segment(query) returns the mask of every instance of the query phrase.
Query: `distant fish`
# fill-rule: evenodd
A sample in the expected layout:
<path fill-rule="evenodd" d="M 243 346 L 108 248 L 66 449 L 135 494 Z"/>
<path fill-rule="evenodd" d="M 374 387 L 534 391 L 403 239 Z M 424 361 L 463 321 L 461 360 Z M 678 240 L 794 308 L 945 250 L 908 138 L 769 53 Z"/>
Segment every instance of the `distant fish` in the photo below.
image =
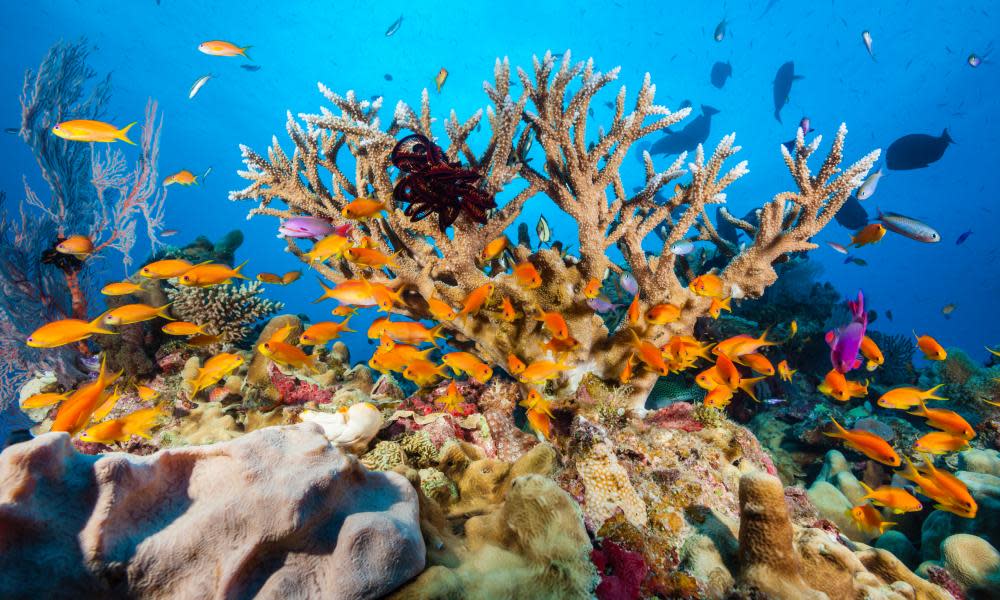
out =
<path fill-rule="evenodd" d="M 890 321 L 893 321 L 893 315 L 891 310 L 886 310 L 885 314 Z"/>
<path fill-rule="evenodd" d="M 684 256 L 691 253 L 694 249 L 694 244 L 689 240 L 681 240 L 676 242 L 670 246 L 670 251 L 675 255 L 680 256 Z"/>
<path fill-rule="evenodd" d="M 869 54 L 873 60 L 877 62 L 874 56 L 872 48 L 872 37 L 869 31 L 866 30 L 862 32 L 862 40 Z"/>
<path fill-rule="evenodd" d="M 855 230 L 861 229 L 867 225 L 869 221 L 869 217 L 867 212 L 857 199 L 854 195 L 851 195 L 840 210 L 836 213 L 835 218 L 839 224 L 848 229 Z"/>
<path fill-rule="evenodd" d="M 9 127 L 4 129 L 4 132 L 8 134 L 17 134 L 20 132 L 20 128 Z"/>
<path fill-rule="evenodd" d="M 957 307 L 954 303 L 949 303 L 942 308 L 942 313 L 946 319 L 949 319 L 951 315 Z"/>
<path fill-rule="evenodd" d="M 231 42 L 220 40 L 211 40 L 199 44 L 198 50 L 206 54 L 215 56 L 226 57 L 242 56 L 248 60 L 252 60 L 246 52 L 252 46 L 247 46 L 241 47 Z"/>
<path fill-rule="evenodd" d="M 669 130 L 665 131 L 665 135 L 651 146 L 649 150 L 650 154 L 676 155 L 686 151 L 693 151 L 699 144 L 703 144 L 709 137 L 711 125 L 711 117 L 720 111 L 710 106 L 702 105 L 702 114 L 687 124 L 684 128 L 677 132 Z"/>
<path fill-rule="evenodd" d="M 726 19 L 724 18 L 716 25 L 713 36 L 716 42 L 720 42 L 724 40 L 726 35 L 727 23 Z"/>
<path fill-rule="evenodd" d="M 780 114 L 781 110 L 788 102 L 793 82 L 804 77 L 794 73 L 794 61 L 789 61 L 780 66 L 774 78 L 772 89 L 774 106 L 774 115 L 777 121 L 782 123 Z"/>
<path fill-rule="evenodd" d="M 197 95 L 200 90 L 213 76 L 212 74 L 206 74 L 195 81 L 190 89 L 189 94 L 189 99 L 193 99 Z"/>
<path fill-rule="evenodd" d="M 956 245 L 960 245 L 964 243 L 973 232 L 971 229 L 960 234 L 956 241 Z"/>
<path fill-rule="evenodd" d="M 639 290 L 638 284 L 634 277 L 631 273 L 625 272 L 620 277 L 620 284 L 625 291 L 631 295 L 637 294 Z"/>
<path fill-rule="evenodd" d="M 660 240 L 665 242 L 669 237 L 670 231 L 665 223 L 660 223 L 654 228 L 654 232 Z"/>
<path fill-rule="evenodd" d="M 159 237 L 170 237 L 175 235 L 179 233 L 179 231 L 175 229 L 166 229 L 162 231 L 161 231 L 159 235 Z"/>
<path fill-rule="evenodd" d="M 544 216 L 540 215 L 537 223 L 536 224 L 536 232 L 538 236 L 540 244 L 544 244 L 549 242 L 551 238 L 551 231 L 548 223 Z"/>
<path fill-rule="evenodd" d="M 886 213 L 879 212 L 877 219 L 883 223 L 887 229 L 908 238 L 925 243 L 935 243 L 941 240 L 940 234 L 929 225 L 916 219 L 899 214 L 890 212 Z"/>
<path fill-rule="evenodd" d="M 446 68 L 442 67 L 437 74 L 434 79 L 436 85 L 436 89 L 439 94 L 442 88 L 446 81 L 449 74 Z"/>
<path fill-rule="evenodd" d="M 769 398 L 769 399 L 762 400 L 764 404 L 773 405 L 784 403 L 786 400 L 782 398 Z"/>
<path fill-rule="evenodd" d="M 864 259 L 852 256 L 848 256 L 844 261 L 844 264 L 852 263 L 858 266 L 868 266 L 868 263 Z"/>
<path fill-rule="evenodd" d="M 719 89 L 723 88 L 728 78 L 732 77 L 732 67 L 730 63 L 718 61 L 719 62 L 714 63 L 710 75 L 710 79 L 713 86 Z"/>
<path fill-rule="evenodd" d="M 385 73 L 384 76 L 384 80 L 387 81 L 393 81 L 393 76 L 389 73 Z"/>
<path fill-rule="evenodd" d="M 971 53 L 968 58 L 967 62 L 971 67 L 976 68 L 980 66 L 983 62 L 981 58 L 974 53 Z"/>
<path fill-rule="evenodd" d="M 802 130 L 804 136 L 815 131 L 811 126 L 811 122 L 808 116 L 804 116 L 800 121 L 798 128 Z M 783 145 L 791 154 L 794 150 L 797 137 L 797 131 L 796 133 L 796 137 L 789 141 L 783 143 Z"/>
<path fill-rule="evenodd" d="M 924 134 L 910 134 L 897 139 L 888 148 L 886 154 L 886 166 L 892 170 L 909 170 L 923 168 L 940 159 L 947 148 L 953 141 L 949 134 L 947 129 L 944 129 L 940 137 Z"/>
<path fill-rule="evenodd" d="M 842 254 L 847 255 L 848 251 L 843 245 L 833 242 L 827 242 L 828 246 L 829 246 L 836 251 Z"/>
<path fill-rule="evenodd" d="M 242 64 L 241 63 L 240 68 L 244 69 L 244 70 L 253 72 L 258 71 L 261 69 L 261 65 L 251 64 Z"/>
<path fill-rule="evenodd" d="M 396 33 L 400 28 L 402 24 L 403 20 L 403 15 L 400 15 L 398 19 L 391 24 L 385 32 L 385 36 L 389 37 Z"/>
<path fill-rule="evenodd" d="M 879 168 L 879 170 L 868 176 L 857 191 L 856 196 L 859 201 L 867 200 L 869 198 L 875 193 L 879 181 L 884 174 L 882 168 Z"/>

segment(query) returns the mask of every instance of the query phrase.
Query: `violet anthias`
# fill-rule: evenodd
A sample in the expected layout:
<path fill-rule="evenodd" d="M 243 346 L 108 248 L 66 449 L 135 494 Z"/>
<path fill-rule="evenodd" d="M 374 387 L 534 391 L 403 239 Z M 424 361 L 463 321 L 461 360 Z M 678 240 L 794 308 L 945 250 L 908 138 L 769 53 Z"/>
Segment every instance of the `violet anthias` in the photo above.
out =
<path fill-rule="evenodd" d="M 859 289 L 857 301 L 848 301 L 848 305 L 853 317 L 851 322 L 835 331 L 831 330 L 826 335 L 826 340 L 831 349 L 831 362 L 834 369 L 843 374 L 861 366 L 861 362 L 858 358 L 861 343 L 866 333 L 868 318 L 864 306 L 863 294 Z"/>

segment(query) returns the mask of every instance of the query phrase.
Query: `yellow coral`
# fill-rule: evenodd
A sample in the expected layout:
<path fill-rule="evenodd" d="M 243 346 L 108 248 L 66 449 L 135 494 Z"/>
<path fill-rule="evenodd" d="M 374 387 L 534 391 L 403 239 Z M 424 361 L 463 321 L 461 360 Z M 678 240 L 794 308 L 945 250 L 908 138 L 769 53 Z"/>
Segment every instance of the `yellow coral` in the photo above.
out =
<path fill-rule="evenodd" d="M 617 460 L 608 443 L 601 442 L 591 447 L 588 453 L 577 462 L 577 468 L 585 487 L 585 497 L 584 510 L 587 515 L 599 527 L 620 508 L 629 522 L 637 526 L 644 526 L 647 522 L 646 506 L 630 481 L 626 471 Z"/>

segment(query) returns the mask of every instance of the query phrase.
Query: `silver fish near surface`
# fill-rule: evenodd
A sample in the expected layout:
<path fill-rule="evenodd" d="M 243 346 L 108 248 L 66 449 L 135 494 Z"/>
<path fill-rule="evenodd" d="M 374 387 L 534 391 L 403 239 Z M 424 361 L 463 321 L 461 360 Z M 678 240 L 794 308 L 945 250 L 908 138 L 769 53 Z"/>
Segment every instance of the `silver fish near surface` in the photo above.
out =
<path fill-rule="evenodd" d="M 189 99 L 193 99 L 197 95 L 200 90 L 213 76 L 212 74 L 206 74 L 195 81 L 191 88 L 189 92 Z"/>
<path fill-rule="evenodd" d="M 869 31 L 866 30 L 862 32 L 862 40 L 870 56 L 873 60 L 877 62 L 874 56 L 872 46 L 872 37 Z"/>
<path fill-rule="evenodd" d="M 884 213 L 879 209 L 878 219 L 887 229 L 910 239 L 926 243 L 935 243 L 941 240 L 940 234 L 933 228 L 929 225 L 919 220 L 896 213 L 889 212 Z"/>
<path fill-rule="evenodd" d="M 856 195 L 857 199 L 861 201 L 866 200 L 875 194 L 879 181 L 884 174 L 883 170 L 880 166 L 879 170 L 867 177 L 858 190 Z"/>
<path fill-rule="evenodd" d="M 386 31 L 385 34 L 386 37 L 390 37 L 399 30 L 403 21 L 403 15 L 400 15 L 398 19 L 391 24 Z"/>

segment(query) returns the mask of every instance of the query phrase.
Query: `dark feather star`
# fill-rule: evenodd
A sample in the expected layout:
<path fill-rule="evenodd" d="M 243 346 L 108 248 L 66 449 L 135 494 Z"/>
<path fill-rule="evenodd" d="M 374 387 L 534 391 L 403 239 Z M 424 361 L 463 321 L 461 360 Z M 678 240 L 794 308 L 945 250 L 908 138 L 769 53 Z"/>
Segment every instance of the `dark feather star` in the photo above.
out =
<path fill-rule="evenodd" d="M 487 211 L 496 207 L 494 198 L 476 186 L 482 177 L 477 170 L 462 167 L 461 162 L 449 162 L 441 148 L 422 135 L 414 134 L 401 139 L 394 148 L 390 157 L 392 164 L 405 174 L 395 184 L 393 195 L 395 202 L 408 204 L 403 213 L 413 221 L 419 221 L 433 214 L 438 214 L 439 227 L 442 232 L 452 225 L 463 210 L 475 222 L 482 224 L 487 223 Z"/>

